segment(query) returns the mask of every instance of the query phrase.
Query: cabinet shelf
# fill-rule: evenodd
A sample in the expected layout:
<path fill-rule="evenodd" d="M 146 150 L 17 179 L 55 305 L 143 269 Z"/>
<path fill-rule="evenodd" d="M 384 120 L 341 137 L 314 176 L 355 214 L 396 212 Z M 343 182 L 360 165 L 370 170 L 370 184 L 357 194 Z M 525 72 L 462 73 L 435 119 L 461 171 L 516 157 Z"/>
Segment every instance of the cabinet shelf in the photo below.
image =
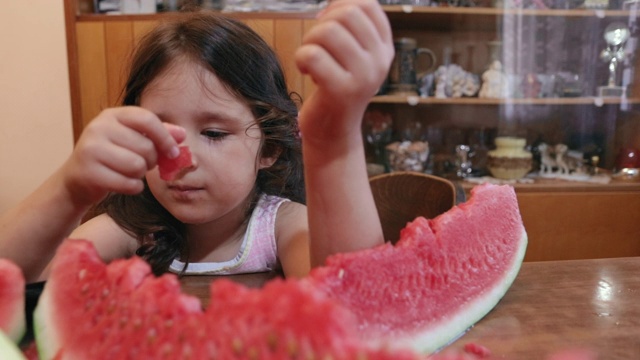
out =
<path fill-rule="evenodd" d="M 590 183 L 564 180 L 544 179 L 536 179 L 534 183 L 518 183 L 510 184 L 520 193 L 538 193 L 542 192 L 553 193 L 576 193 L 585 192 L 589 193 L 598 192 L 636 192 L 640 191 L 640 182 L 623 181 L 619 180 L 613 180 L 606 184 Z M 472 188 L 478 184 L 474 182 L 465 181 L 459 180 L 463 189 L 468 192 Z"/>
<path fill-rule="evenodd" d="M 436 105 L 595 105 L 593 106 L 624 104 L 640 104 L 640 98 L 609 98 L 587 97 L 561 98 L 513 98 L 507 99 L 485 98 L 439 98 L 429 97 L 383 95 L 374 97 L 370 102 L 374 104 L 392 104 L 427 105 L 431 104 Z"/>
<path fill-rule="evenodd" d="M 394 29 L 416 29 L 463 30 L 482 30 L 495 29 L 505 17 L 520 17 L 539 18 L 550 17 L 579 20 L 602 19 L 622 20 L 628 18 L 638 18 L 638 12 L 626 10 L 573 9 L 569 10 L 559 9 L 512 9 L 481 7 L 431 7 L 391 5 L 386 5 L 384 9 L 389 19 L 393 25 Z"/>
<path fill-rule="evenodd" d="M 484 15 L 499 16 L 509 15 L 528 16 L 548 16 L 571 17 L 596 17 L 600 18 L 611 17 L 638 17 L 637 11 L 629 10 L 613 10 L 591 9 L 528 9 L 481 7 L 437 7 L 421 6 L 399 5 L 385 5 L 383 8 L 387 14 L 401 14 L 404 16 L 411 14 L 433 15 L 439 17 L 450 15 L 466 15 L 475 17 Z"/>

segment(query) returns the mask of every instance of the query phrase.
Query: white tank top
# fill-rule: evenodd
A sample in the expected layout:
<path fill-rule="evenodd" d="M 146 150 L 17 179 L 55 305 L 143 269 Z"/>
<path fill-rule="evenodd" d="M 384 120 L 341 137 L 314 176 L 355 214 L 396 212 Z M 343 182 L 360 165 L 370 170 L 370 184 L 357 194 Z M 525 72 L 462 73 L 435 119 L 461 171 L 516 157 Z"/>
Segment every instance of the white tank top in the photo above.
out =
<path fill-rule="evenodd" d="M 262 194 L 251 215 L 239 252 L 233 259 L 222 262 L 207 262 L 189 263 L 184 274 L 195 275 L 226 275 L 272 271 L 278 269 L 280 265 L 277 256 L 275 233 L 275 222 L 278 210 L 281 204 L 291 200 L 275 196 Z M 181 273 L 186 263 L 174 259 L 168 270 L 175 273 Z"/>

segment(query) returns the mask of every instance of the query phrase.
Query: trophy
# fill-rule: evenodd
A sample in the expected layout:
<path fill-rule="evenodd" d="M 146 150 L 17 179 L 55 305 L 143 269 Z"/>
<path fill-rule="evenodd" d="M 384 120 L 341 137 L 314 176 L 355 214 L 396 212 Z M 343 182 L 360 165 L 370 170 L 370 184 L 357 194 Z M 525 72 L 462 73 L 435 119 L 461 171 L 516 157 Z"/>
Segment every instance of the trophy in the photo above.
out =
<path fill-rule="evenodd" d="M 601 97 L 622 97 L 626 95 L 626 87 L 616 85 L 616 74 L 619 63 L 625 59 L 624 44 L 628 39 L 630 35 L 629 29 L 624 23 L 616 22 L 606 26 L 604 34 L 604 38 L 608 45 L 600 54 L 600 59 L 609 63 L 609 75 L 607 85 L 598 87 L 598 95 Z"/>

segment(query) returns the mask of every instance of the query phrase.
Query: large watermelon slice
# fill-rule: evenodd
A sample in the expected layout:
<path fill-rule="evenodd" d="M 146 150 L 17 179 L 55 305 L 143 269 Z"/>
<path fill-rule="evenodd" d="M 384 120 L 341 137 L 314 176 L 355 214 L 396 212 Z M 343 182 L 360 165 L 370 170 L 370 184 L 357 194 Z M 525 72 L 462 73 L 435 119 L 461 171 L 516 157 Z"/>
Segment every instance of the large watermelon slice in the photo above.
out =
<path fill-rule="evenodd" d="M 330 297 L 342 303 L 356 315 L 362 337 L 376 343 L 384 341 L 394 346 L 409 347 L 422 352 L 432 352 L 455 339 L 492 309 L 504 295 L 517 275 L 526 250 L 527 237 L 519 211 L 516 195 L 513 187 L 486 184 L 474 187 L 469 200 L 432 220 L 418 218 L 403 229 L 397 245 L 386 244 L 376 248 L 354 253 L 339 254 L 329 259 L 326 266 L 314 269 L 310 277 L 316 286 L 325 290 Z"/>
<path fill-rule="evenodd" d="M 169 274 L 157 278 L 152 275 L 148 265 L 138 258 L 116 261 L 106 266 L 101 260 L 91 243 L 80 240 L 67 240 L 60 248 L 53 263 L 50 275 L 35 312 L 35 332 L 40 359 L 220 359 L 377 359 L 419 359 L 418 355 L 410 351 L 367 348 L 357 335 L 357 324 L 352 314 L 306 282 L 291 280 L 275 280 L 258 289 L 250 289 L 227 280 L 215 281 L 211 287 L 211 302 L 207 311 L 202 310 L 198 299 L 182 294 L 176 276 Z"/>
<path fill-rule="evenodd" d="M 60 248 L 52 264 L 51 272 L 35 313 L 35 332 L 41 359 L 165 358 L 274 359 L 324 358 L 341 359 L 419 359 L 414 350 L 430 352 L 449 342 L 492 309 L 507 290 L 519 270 L 526 246 L 526 236 L 518 210 L 515 194 L 511 187 L 487 185 L 475 188 L 468 202 L 433 220 L 418 219 L 404 229 L 396 246 L 386 245 L 360 252 L 336 255 L 304 280 L 275 280 L 256 290 L 223 280 L 212 283 L 210 307 L 204 312 L 198 299 L 182 294 L 176 276 L 153 277 L 147 264 L 138 258 L 115 261 L 106 266 L 88 241 L 67 240 Z"/>
<path fill-rule="evenodd" d="M 4 332 L 9 339 L 16 343 L 20 341 L 24 334 L 26 329 L 25 322 L 25 280 L 22 272 L 20 268 L 12 262 L 6 259 L 0 259 L 0 331 Z"/>

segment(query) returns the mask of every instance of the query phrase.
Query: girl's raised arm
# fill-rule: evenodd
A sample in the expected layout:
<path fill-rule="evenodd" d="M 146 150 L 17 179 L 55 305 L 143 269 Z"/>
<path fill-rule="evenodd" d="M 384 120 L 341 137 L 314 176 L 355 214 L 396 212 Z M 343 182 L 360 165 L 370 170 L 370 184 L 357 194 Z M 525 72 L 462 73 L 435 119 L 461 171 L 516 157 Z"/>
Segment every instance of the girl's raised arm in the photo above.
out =
<path fill-rule="evenodd" d="M 69 159 L 35 191 L 20 203 L 0 216 L 0 257 L 12 260 L 22 268 L 27 281 L 34 281 L 50 261 L 57 247 L 75 228 L 86 211 L 95 203 L 101 200 L 111 191 L 132 194 L 139 192 L 143 189 L 142 178 L 146 171 L 156 165 L 159 151 L 173 158 L 179 151 L 177 144 L 184 139 L 184 129 L 164 124 L 152 112 L 136 107 L 124 107 L 105 110 L 87 126 Z"/>
<path fill-rule="evenodd" d="M 299 116 L 302 138 L 310 237 L 311 266 L 321 265 L 328 255 L 367 248 L 383 243 L 383 233 L 369 185 L 361 129 L 362 118 L 370 99 L 378 90 L 387 75 L 394 53 L 391 30 L 386 15 L 376 0 L 338 0 L 330 3 L 319 16 L 318 23 L 303 39 L 303 45 L 296 54 L 296 61 L 300 70 L 310 76 L 317 85 L 317 91 L 304 103 Z"/>

